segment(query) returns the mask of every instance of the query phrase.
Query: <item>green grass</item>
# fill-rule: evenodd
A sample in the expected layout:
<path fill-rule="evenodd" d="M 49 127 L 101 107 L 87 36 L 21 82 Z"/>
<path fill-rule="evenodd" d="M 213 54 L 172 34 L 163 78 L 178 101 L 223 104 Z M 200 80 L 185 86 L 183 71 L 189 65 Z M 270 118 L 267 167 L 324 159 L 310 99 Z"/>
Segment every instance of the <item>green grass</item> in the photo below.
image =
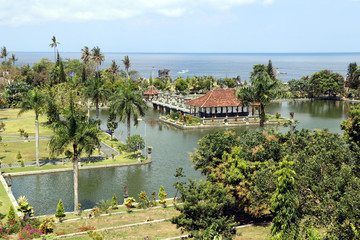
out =
<path fill-rule="evenodd" d="M 20 109 L 7 109 L 5 110 L 1 110 L 0 113 L 0 120 L 7 120 L 20 118 L 29 117 L 35 117 L 35 112 L 33 111 L 29 111 L 24 113 L 20 116 L 18 116 Z M 6 123 L 7 125 L 7 122 Z"/>
<path fill-rule="evenodd" d="M 0 146 L 0 160 L 4 163 L 8 164 L 17 162 L 16 155 L 20 152 L 24 161 L 24 162 L 35 161 L 36 157 L 35 146 L 35 141 L 33 140 L 31 141 L 26 143 L 22 141 L 20 142 L 9 142 L 5 143 Z M 47 148 L 48 144 L 48 140 L 41 140 L 39 142 L 40 156 L 40 160 L 44 160 L 48 159 L 49 155 L 48 149 Z"/>
<path fill-rule="evenodd" d="M 271 237 L 271 226 L 270 224 L 268 225 L 253 226 L 242 228 L 237 230 L 236 237 L 233 239 L 240 240 L 257 240 L 270 239 Z"/>
<path fill-rule="evenodd" d="M 5 131 L 2 132 L 2 134 L 13 134 L 18 135 L 20 136 L 18 131 L 20 127 L 21 128 L 31 136 L 35 136 L 35 118 L 28 118 L 24 119 L 21 119 L 5 122 L 6 126 L 5 127 Z M 53 135 L 53 131 L 49 128 L 45 127 L 42 123 L 46 122 L 47 121 L 46 117 L 42 116 L 43 117 L 39 117 L 39 135 L 42 136 L 51 136 Z"/>
<path fill-rule="evenodd" d="M 0 221 L 5 222 L 7 219 L 6 214 L 7 216 L 10 206 L 12 205 L 7 193 L 5 189 L 1 183 L 0 184 L 0 199 L 2 203 L 0 207 Z"/>
<path fill-rule="evenodd" d="M 72 170 L 73 164 L 71 163 L 67 163 L 63 164 L 60 162 L 61 163 L 53 164 L 47 164 L 42 166 L 38 168 L 35 166 L 20 167 L 10 168 L 4 168 L 1 170 L 5 173 L 27 172 L 34 171 L 50 170 L 61 169 L 71 168 Z M 103 165 L 120 164 L 133 163 L 137 162 L 137 158 L 131 158 L 128 156 L 132 154 L 127 153 L 123 153 L 118 156 L 115 157 L 114 160 L 112 158 L 106 159 L 99 161 L 93 162 L 87 163 L 89 162 L 82 162 L 81 165 L 83 167 L 99 166 Z"/>
<path fill-rule="evenodd" d="M 15 140 L 13 139 L 20 140 L 24 140 L 23 137 L 17 136 L 6 136 L 0 135 L 2 139 L 2 141 L 11 140 Z"/>

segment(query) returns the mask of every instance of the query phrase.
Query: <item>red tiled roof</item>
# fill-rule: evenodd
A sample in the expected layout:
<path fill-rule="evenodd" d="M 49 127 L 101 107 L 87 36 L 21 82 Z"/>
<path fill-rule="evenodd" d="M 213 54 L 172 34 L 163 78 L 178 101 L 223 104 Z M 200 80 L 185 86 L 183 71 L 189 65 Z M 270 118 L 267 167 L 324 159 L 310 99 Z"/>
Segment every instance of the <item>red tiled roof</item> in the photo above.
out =
<path fill-rule="evenodd" d="M 144 91 L 144 95 L 158 95 L 158 89 L 157 91 L 156 87 L 152 86 L 145 92 Z"/>
<path fill-rule="evenodd" d="M 206 94 L 198 98 L 189 101 L 184 104 L 199 107 L 209 108 L 214 107 L 224 107 L 239 106 L 241 105 L 241 101 L 236 97 L 235 93 L 236 89 L 213 89 Z"/>

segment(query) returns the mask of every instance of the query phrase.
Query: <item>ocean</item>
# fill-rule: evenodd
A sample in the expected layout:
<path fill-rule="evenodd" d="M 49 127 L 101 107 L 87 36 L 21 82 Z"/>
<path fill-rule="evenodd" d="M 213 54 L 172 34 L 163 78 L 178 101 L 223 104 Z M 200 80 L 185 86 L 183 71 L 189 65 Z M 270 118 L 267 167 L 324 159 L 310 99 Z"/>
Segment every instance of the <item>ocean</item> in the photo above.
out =
<path fill-rule="evenodd" d="M 142 77 L 149 78 L 152 73 L 154 77 L 158 77 L 158 70 L 165 69 L 169 69 L 172 77 L 176 78 L 180 76 L 186 77 L 199 76 L 213 76 L 217 78 L 233 77 L 240 76 L 242 81 L 248 80 L 254 64 L 267 64 L 270 58 L 273 65 L 280 72 L 279 79 L 283 81 L 288 81 L 292 79 L 298 79 L 304 76 L 310 76 L 314 73 L 321 70 L 326 69 L 339 73 L 345 76 L 347 71 L 347 67 L 350 62 L 360 62 L 360 53 L 104 53 L 105 59 L 100 68 L 108 68 L 114 59 L 123 70 L 122 60 L 126 54 L 129 56 L 131 63 L 131 70 L 135 70 L 139 72 Z M 54 60 L 54 52 L 13 52 L 19 59 L 16 63 L 17 66 L 22 66 L 28 64 L 31 66 L 43 58 Z M 59 53 L 63 59 L 80 59 L 82 53 L 69 52 Z"/>

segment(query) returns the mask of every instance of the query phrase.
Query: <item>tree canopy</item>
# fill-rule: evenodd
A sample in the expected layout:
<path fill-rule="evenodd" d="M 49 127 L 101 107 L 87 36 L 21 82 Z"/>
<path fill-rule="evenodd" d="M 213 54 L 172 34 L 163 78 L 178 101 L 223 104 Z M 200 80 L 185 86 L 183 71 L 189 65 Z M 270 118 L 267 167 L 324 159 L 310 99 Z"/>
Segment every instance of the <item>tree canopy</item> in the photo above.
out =
<path fill-rule="evenodd" d="M 333 239 L 351 239 L 354 234 L 351 226 L 360 227 L 360 179 L 358 178 L 360 161 L 357 152 L 352 151 L 341 135 L 329 133 L 325 130 L 296 130 L 285 133 L 275 132 L 274 130 L 264 131 L 247 131 L 237 135 L 230 132 L 221 132 L 207 135 L 199 141 L 199 148 L 191 157 L 196 169 L 200 170 L 206 177 L 207 181 L 218 184 L 224 189 L 228 190 L 228 197 L 236 207 L 236 211 L 232 211 L 236 218 L 237 212 L 255 217 L 268 217 L 269 210 L 274 220 L 273 234 L 274 238 L 281 236 L 289 236 L 285 239 L 304 239 L 310 228 L 326 229 L 323 235 Z"/>

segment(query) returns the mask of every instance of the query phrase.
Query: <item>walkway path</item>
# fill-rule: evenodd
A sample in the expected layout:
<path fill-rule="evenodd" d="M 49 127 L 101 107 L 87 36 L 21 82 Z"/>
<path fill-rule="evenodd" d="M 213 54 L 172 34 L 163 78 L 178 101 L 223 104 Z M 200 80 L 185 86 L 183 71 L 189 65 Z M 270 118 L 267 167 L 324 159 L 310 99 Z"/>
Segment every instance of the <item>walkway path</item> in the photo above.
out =
<path fill-rule="evenodd" d="M 18 135 L 12 134 L 0 134 L 0 137 L 18 137 L 18 139 L 12 139 L 4 140 L 1 142 L 20 142 L 24 141 L 24 139 Z M 51 138 L 47 136 L 39 136 L 39 140 L 47 140 Z M 30 137 L 28 138 L 31 142 L 31 140 L 35 140 L 35 137 Z"/>

